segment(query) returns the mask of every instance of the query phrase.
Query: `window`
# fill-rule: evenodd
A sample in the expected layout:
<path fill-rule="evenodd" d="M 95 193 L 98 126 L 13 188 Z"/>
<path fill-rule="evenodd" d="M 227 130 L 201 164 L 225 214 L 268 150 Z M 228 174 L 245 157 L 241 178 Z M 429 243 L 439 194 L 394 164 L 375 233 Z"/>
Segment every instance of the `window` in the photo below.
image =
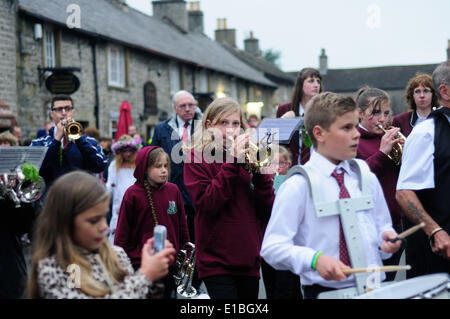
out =
<path fill-rule="evenodd" d="M 199 92 L 204 93 L 208 92 L 208 75 L 206 70 L 204 69 L 199 72 Z"/>
<path fill-rule="evenodd" d="M 118 47 L 114 46 L 110 46 L 108 50 L 108 85 L 113 86 L 124 88 L 126 86 L 125 73 L 125 53 L 123 48 Z"/>
<path fill-rule="evenodd" d="M 51 68 L 56 66 L 55 51 L 55 39 L 54 32 L 50 30 L 45 30 L 44 35 L 44 59 L 45 67 L 47 67 Z"/>
<path fill-rule="evenodd" d="M 170 65 L 170 90 L 172 95 L 179 91 L 180 89 L 180 72 L 179 65 L 176 63 L 174 63 Z"/>
<path fill-rule="evenodd" d="M 110 112 L 110 117 L 109 130 L 109 134 L 112 138 L 114 140 L 116 135 L 117 129 L 118 120 L 119 116 L 119 112 L 115 112 L 117 111 L 113 112 Z"/>
<path fill-rule="evenodd" d="M 153 82 L 146 82 L 144 86 L 144 116 L 155 115 L 158 113 L 157 104 L 157 94 L 156 87 Z"/>
<path fill-rule="evenodd" d="M 231 95 L 234 99 L 238 100 L 238 88 L 236 79 L 235 78 L 231 80 Z"/>

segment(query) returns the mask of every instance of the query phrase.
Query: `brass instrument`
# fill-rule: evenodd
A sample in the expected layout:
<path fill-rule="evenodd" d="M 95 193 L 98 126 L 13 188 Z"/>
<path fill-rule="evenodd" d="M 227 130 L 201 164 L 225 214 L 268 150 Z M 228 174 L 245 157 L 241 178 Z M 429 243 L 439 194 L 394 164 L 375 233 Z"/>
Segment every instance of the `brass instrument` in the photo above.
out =
<path fill-rule="evenodd" d="M 403 148 L 402 143 L 399 142 L 394 144 L 392 150 L 388 156 L 396 165 L 400 165 L 401 163 Z M 406 140 L 406 137 L 400 132 L 398 132 L 395 136 L 396 139 L 400 139 L 399 138 L 403 140 L 403 144 Z M 388 131 L 380 124 L 376 125 L 385 133 Z M 394 127 L 389 127 L 392 128 Z"/>
<path fill-rule="evenodd" d="M 178 270 L 176 275 L 174 275 L 175 283 L 177 287 L 177 293 L 183 298 L 191 298 L 197 295 L 197 291 L 192 285 L 192 280 L 195 267 L 195 246 L 192 242 L 187 242 L 181 250 L 177 253 L 176 258 L 176 266 Z"/>
<path fill-rule="evenodd" d="M 7 198 L 14 202 L 16 208 L 21 207 L 21 203 L 31 203 L 37 200 L 41 197 L 45 190 L 45 182 L 41 176 L 39 181 L 32 181 L 26 180 L 24 175 L 19 165 L 13 170 L 9 173 L 5 173 L 1 174 L 0 179 L 0 199 L 5 199 Z"/>
<path fill-rule="evenodd" d="M 270 165 L 273 157 L 272 150 L 272 143 L 271 134 L 267 133 L 267 138 L 265 142 L 259 142 L 257 145 L 249 140 L 248 146 L 248 150 L 245 154 L 245 159 L 244 168 L 250 173 L 260 173 L 261 169 Z M 227 137 L 232 141 L 234 141 L 232 137 Z M 263 156 L 260 155 L 263 154 Z"/>
<path fill-rule="evenodd" d="M 65 136 L 68 140 L 69 141 L 75 141 L 79 139 L 83 134 L 83 128 L 81 124 L 77 122 L 72 119 L 72 120 L 64 125 L 65 129 L 64 130 Z"/>

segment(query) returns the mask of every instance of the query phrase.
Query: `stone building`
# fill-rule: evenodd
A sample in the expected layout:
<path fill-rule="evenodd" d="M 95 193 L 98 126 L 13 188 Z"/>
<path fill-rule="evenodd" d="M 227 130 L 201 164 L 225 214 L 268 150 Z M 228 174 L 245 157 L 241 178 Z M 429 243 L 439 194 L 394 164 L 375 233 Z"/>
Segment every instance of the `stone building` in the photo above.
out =
<path fill-rule="evenodd" d="M 52 95 L 46 88 L 46 79 L 61 69 L 70 69 L 80 82 L 80 88 L 72 95 L 76 109 L 76 119 L 86 127 L 97 126 L 102 135 L 114 136 L 121 103 L 126 100 L 132 105 L 133 123 L 138 126 L 145 137 L 149 138 L 155 125 L 172 114 L 171 99 L 174 92 L 183 89 L 193 92 L 203 109 L 216 97 L 227 95 L 236 98 L 246 110 L 248 102 L 263 102 L 265 114 L 274 114 L 276 107 L 278 83 L 270 79 L 265 72 L 238 58 L 217 42 L 207 37 L 203 31 L 203 14 L 197 5 L 192 5 L 188 11 L 186 2 L 181 0 L 153 1 L 153 16 L 146 15 L 127 6 L 124 0 L 0 0 L 0 91 L 0 99 L 10 106 L 22 128 L 24 137 L 35 135 L 48 117 L 49 105 Z"/>

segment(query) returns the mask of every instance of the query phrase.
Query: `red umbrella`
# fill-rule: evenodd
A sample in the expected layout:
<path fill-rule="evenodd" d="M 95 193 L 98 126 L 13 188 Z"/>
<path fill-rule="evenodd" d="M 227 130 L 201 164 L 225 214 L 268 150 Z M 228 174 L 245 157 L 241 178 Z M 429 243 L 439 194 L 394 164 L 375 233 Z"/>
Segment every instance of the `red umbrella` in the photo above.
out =
<path fill-rule="evenodd" d="M 133 124 L 132 123 L 131 111 L 132 107 L 128 101 L 123 101 L 120 107 L 120 112 L 118 121 L 117 125 L 117 129 L 115 139 L 116 142 L 123 135 L 128 133 L 128 127 Z"/>

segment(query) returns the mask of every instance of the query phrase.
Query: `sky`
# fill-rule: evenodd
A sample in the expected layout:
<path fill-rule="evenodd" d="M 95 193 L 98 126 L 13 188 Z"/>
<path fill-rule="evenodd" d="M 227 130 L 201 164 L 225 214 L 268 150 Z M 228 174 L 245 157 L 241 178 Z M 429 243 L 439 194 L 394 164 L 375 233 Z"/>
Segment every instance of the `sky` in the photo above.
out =
<path fill-rule="evenodd" d="M 259 39 L 260 49 L 264 51 L 270 49 L 281 52 L 279 67 L 284 71 L 297 71 L 304 67 L 313 67 L 318 68 L 321 49 L 325 49 L 328 60 L 328 68 L 332 69 L 382 66 L 439 63 L 447 59 L 447 49 L 450 38 L 450 0 L 308 0 L 200 0 L 200 7 L 204 15 L 204 32 L 209 38 L 214 39 L 214 32 L 217 28 L 217 18 L 226 18 L 228 29 L 236 29 L 236 43 L 239 49 L 244 49 L 244 41 L 252 31 L 255 38 Z M 128 5 L 152 16 L 151 0 L 127 0 Z"/>

